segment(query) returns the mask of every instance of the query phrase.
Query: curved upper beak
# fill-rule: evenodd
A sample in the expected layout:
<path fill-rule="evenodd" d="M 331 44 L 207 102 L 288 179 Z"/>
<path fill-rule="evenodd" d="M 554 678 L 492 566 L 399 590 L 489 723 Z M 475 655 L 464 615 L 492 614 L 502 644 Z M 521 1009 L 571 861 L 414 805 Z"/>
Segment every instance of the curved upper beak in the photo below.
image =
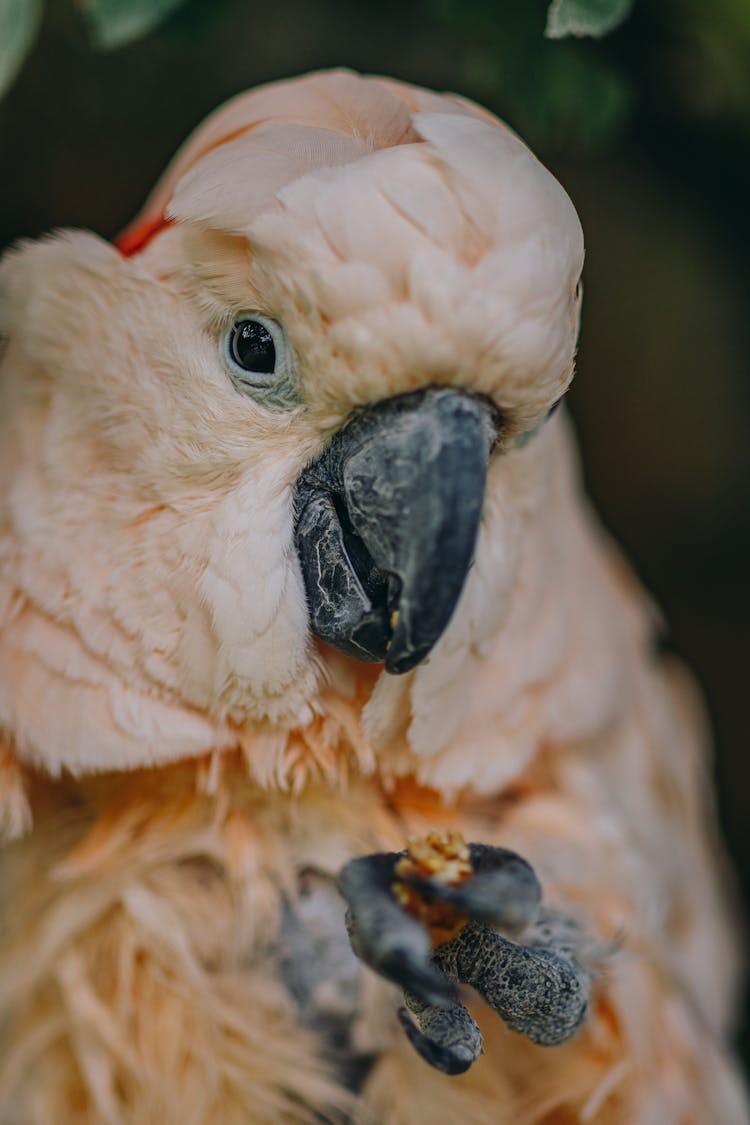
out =
<path fill-rule="evenodd" d="M 384 661 L 387 672 L 407 672 L 427 656 L 445 630 L 461 594 L 474 553 L 483 504 L 489 454 L 498 432 L 498 414 L 491 402 L 454 389 L 434 387 L 383 401 L 356 414 L 335 436 L 323 454 L 301 474 L 297 487 L 296 542 L 306 589 L 312 630 L 324 641 L 363 661 Z"/>

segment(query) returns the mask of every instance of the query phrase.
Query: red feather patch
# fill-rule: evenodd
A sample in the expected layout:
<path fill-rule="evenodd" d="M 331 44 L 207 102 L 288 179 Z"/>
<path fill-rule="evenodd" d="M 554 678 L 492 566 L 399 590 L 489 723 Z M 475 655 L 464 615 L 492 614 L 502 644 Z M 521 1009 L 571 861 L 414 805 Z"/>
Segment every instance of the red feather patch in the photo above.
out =
<path fill-rule="evenodd" d="M 155 217 L 145 218 L 127 227 L 115 240 L 115 245 L 124 256 L 129 257 L 141 252 L 156 234 L 171 224 L 172 220 L 161 213 Z"/>

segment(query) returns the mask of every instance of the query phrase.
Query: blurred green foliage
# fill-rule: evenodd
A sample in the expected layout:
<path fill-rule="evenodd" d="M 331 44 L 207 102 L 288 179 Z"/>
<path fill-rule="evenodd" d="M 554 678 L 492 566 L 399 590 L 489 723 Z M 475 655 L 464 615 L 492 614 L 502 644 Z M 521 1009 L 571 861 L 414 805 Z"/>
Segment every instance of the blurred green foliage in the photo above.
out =
<path fill-rule="evenodd" d="M 17 74 L 34 40 L 40 20 L 42 9 L 42 0 L 0 0 L 0 95 L 10 86 Z"/>
<path fill-rule="evenodd" d="M 131 43 L 155 28 L 185 1 L 183 0 L 80 0 L 80 6 L 88 25 L 93 44 L 96 48 L 104 50 L 114 49 Z"/>
<path fill-rule="evenodd" d="M 549 22 L 556 4 L 549 11 L 545 36 L 545 10 L 539 3 L 488 3 L 484 0 L 423 0 L 424 14 L 452 38 L 455 45 L 455 60 L 466 86 L 478 100 L 503 107 L 503 111 L 522 135 L 546 149 L 569 148 L 591 150 L 617 133 L 626 120 L 632 99 L 629 84 L 618 69 L 604 58 L 597 45 L 574 42 L 549 42 Z M 562 20 L 564 11 L 584 7 L 575 0 L 557 5 Z M 590 14 L 598 7 L 597 0 L 586 0 Z"/>
<path fill-rule="evenodd" d="M 549 38 L 562 38 L 569 35 L 580 36 L 598 36 L 608 33 L 626 18 L 632 7 L 633 0 L 553 0 L 549 8 L 545 33 Z"/>
<path fill-rule="evenodd" d="M 522 135 L 547 151 L 593 151 L 617 137 L 629 120 L 638 91 L 609 44 L 583 43 L 581 36 L 600 36 L 619 27 L 633 8 L 632 0 L 414 0 L 407 22 L 413 27 L 421 21 L 429 29 L 425 49 L 428 56 L 432 39 L 450 40 L 453 47 L 453 68 L 461 84 L 477 98 L 501 109 Z M 750 113 L 750 2 L 741 0 L 650 0 L 656 21 L 669 23 L 675 39 L 662 61 L 665 82 L 684 99 L 688 112 L 705 116 L 720 111 Z M 149 34 L 178 11 L 185 37 L 200 37 L 206 26 L 220 17 L 220 10 L 236 8 L 230 0 L 64 0 L 65 4 L 78 10 L 91 48 L 104 52 L 124 47 Z M 35 40 L 43 16 L 44 0 L 0 0 L 0 96 L 10 88 Z M 45 22 L 54 19 L 55 2 L 47 0 Z M 383 0 L 383 20 L 392 17 L 387 0 Z"/>
<path fill-rule="evenodd" d="M 536 127 L 555 129 L 555 118 L 565 124 L 570 116 L 584 123 L 584 132 L 595 138 L 618 122 L 628 101 L 622 84 L 598 63 L 565 53 L 546 63 L 539 46 L 530 77 L 541 94 L 542 109 Z M 505 20 L 501 5 L 491 9 L 481 0 L 428 0 L 427 8 L 447 29 L 458 28 L 460 39 L 474 43 L 471 64 L 479 85 L 491 86 L 501 63 L 510 88 L 521 90 L 513 60 L 519 58 L 518 45 L 529 47 L 532 39 L 541 37 L 542 25 L 534 5 L 505 5 Z M 94 47 L 103 51 L 123 47 L 148 34 L 187 0 L 77 0 Z M 629 13 L 633 0 L 552 0 L 544 33 L 550 38 L 603 35 L 619 24 Z M 0 0 L 0 95 L 10 86 L 31 46 L 40 21 L 43 0 Z M 552 105 L 557 108 L 548 123 L 544 122 Z M 594 113 L 586 113 L 586 107 L 597 107 Z"/>
<path fill-rule="evenodd" d="M 665 60 L 675 87 L 679 87 L 687 106 L 700 116 L 714 116 L 721 113 L 743 116 L 746 124 L 750 108 L 750 2 L 746 0 L 713 0 L 709 5 L 703 0 L 670 0 L 665 12 L 666 18 L 672 20 L 679 35 L 679 49 Z"/>

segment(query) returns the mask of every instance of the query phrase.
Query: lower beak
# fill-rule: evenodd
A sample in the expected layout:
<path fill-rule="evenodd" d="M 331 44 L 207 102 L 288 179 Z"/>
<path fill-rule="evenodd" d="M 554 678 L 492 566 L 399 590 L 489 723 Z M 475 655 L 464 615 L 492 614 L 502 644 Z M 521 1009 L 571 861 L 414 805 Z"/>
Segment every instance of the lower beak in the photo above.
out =
<path fill-rule="evenodd" d="M 296 542 L 307 594 L 311 626 L 317 637 L 359 660 L 384 663 L 388 672 L 403 673 L 414 667 L 428 655 L 448 625 L 463 588 L 473 558 L 483 504 L 489 454 L 498 432 L 498 414 L 489 401 L 452 389 L 435 387 L 383 401 L 356 414 L 335 436 L 323 454 L 301 474 L 297 487 Z"/>

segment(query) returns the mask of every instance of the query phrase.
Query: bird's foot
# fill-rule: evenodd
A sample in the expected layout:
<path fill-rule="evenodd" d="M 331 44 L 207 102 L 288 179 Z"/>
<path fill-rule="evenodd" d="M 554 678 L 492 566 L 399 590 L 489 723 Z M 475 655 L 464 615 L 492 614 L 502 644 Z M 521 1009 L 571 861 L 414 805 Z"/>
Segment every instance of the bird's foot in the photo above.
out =
<path fill-rule="evenodd" d="M 579 932 L 569 918 L 541 908 L 541 888 L 531 866 L 513 851 L 479 844 L 466 845 L 455 833 L 443 840 L 434 833 L 423 840 L 411 840 L 407 852 L 374 854 L 353 860 L 340 872 L 339 887 L 348 904 L 347 925 L 354 953 L 378 973 L 403 987 L 406 1007 L 398 1013 L 408 1038 L 428 1063 L 452 1075 L 466 1071 L 482 1052 L 482 1036 L 476 1023 L 461 1001 L 459 985 L 470 984 L 509 1026 L 540 1045 L 557 1045 L 574 1033 L 585 1017 L 591 978 L 574 956 Z"/>

